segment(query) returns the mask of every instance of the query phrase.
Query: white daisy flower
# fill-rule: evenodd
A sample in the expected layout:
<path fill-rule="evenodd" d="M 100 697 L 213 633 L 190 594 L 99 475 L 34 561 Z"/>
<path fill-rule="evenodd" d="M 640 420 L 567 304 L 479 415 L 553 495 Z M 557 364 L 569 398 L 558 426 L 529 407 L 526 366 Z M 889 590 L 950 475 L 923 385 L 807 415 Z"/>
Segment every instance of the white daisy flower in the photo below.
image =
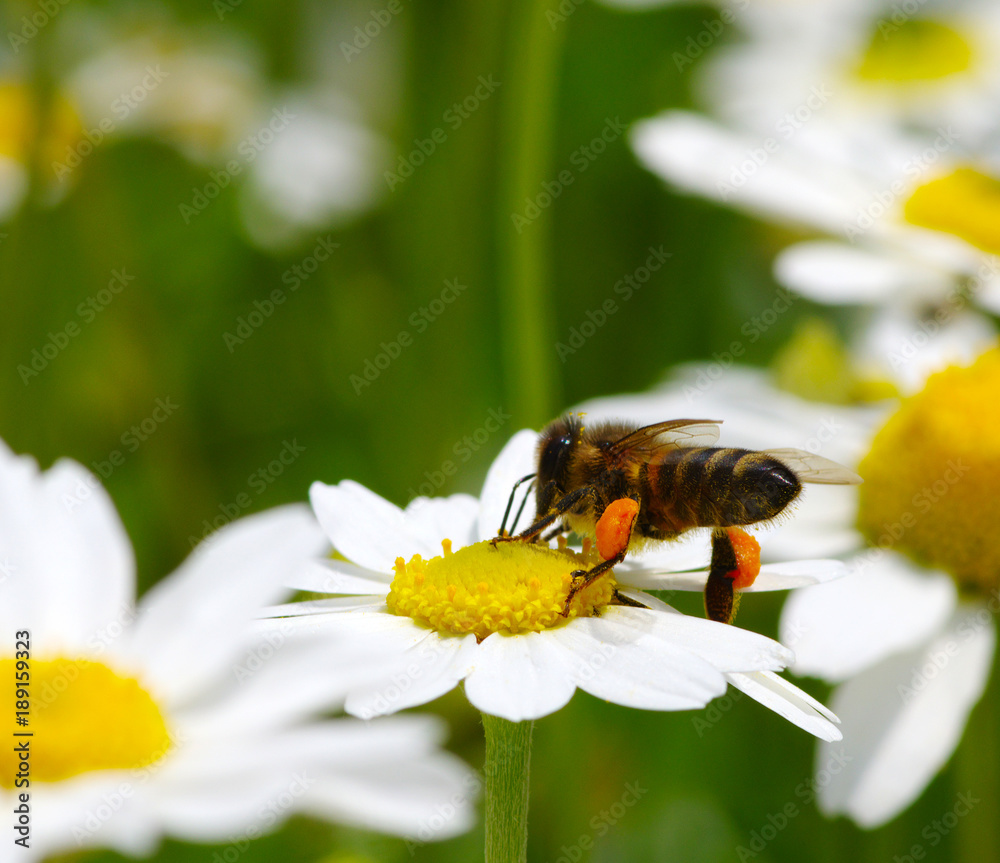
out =
<path fill-rule="evenodd" d="M 851 130 L 818 120 L 786 138 L 777 132 L 770 137 L 734 131 L 706 118 L 684 112 L 669 112 L 635 126 L 631 142 L 644 165 L 681 189 L 713 198 L 763 218 L 826 236 L 787 248 L 774 263 L 777 281 L 820 303 L 889 305 L 911 310 L 944 305 L 949 316 L 967 315 L 970 303 L 995 312 L 1000 306 L 1000 189 L 992 153 L 961 153 L 946 133 L 927 140 L 881 127 Z"/>
<path fill-rule="evenodd" d="M 782 119 L 793 130 L 813 121 L 815 115 L 850 126 L 913 126 L 925 131 L 951 126 L 963 140 L 992 134 L 994 109 L 1000 94 L 1000 8 L 987 0 L 923 0 L 907 4 L 892 0 L 815 0 L 803 3 L 768 2 L 747 4 L 737 19 L 747 38 L 721 46 L 699 70 L 698 89 L 712 112 L 723 119 L 760 134 Z"/>
<path fill-rule="evenodd" d="M 275 608 L 276 624 L 293 619 L 300 628 L 364 637 L 385 660 L 384 671 L 348 692 L 346 711 L 365 719 L 431 701 L 463 682 L 468 700 L 482 712 L 516 722 L 542 717 L 564 706 L 578 688 L 621 705 L 657 710 L 696 709 L 724 692 L 728 682 L 806 730 L 829 741 L 839 739 L 834 716 L 815 700 L 774 674 L 792 660 L 789 651 L 776 642 L 736 627 L 683 615 L 641 589 L 702 590 L 706 572 L 674 572 L 706 566 L 708 547 L 696 542 L 670 544 L 625 563 L 576 594 L 565 617 L 563 611 L 573 571 L 594 563 L 592 553 L 519 542 L 493 544 L 514 482 L 533 469 L 537 433 L 525 430 L 514 436 L 491 467 L 480 500 L 464 494 L 441 499 L 417 498 L 404 511 L 354 482 L 312 485 L 311 498 L 317 517 L 342 559 L 307 564 L 292 584 L 298 588 L 340 596 Z M 815 560 L 763 567 L 751 590 L 769 590 L 829 580 L 841 574 L 837 562 Z M 646 607 L 613 604 L 616 588 L 623 597 Z"/>
<path fill-rule="evenodd" d="M 922 3 L 907 11 L 900 4 L 851 0 L 821 0 L 807 4 L 753 3 L 740 15 L 750 40 L 720 49 L 699 70 L 703 100 L 715 120 L 676 110 L 636 125 L 631 140 L 643 164 L 682 189 L 716 199 L 753 214 L 823 236 L 788 247 L 775 262 L 777 281 L 819 302 L 903 307 L 910 312 L 943 305 L 952 316 L 972 303 L 992 312 L 1000 310 L 1000 158 L 996 146 L 994 118 L 1000 95 L 1000 6 L 979 0 Z"/>
<path fill-rule="evenodd" d="M 16 457 L 0 442 L 0 687 L 0 707 L 9 733 L 0 758 L 0 806 L 14 817 L 25 861 L 99 845 L 137 856 L 151 854 L 165 834 L 193 842 L 245 841 L 270 831 L 292 813 L 305 813 L 393 833 L 418 835 L 439 805 L 450 805 L 452 816 L 435 834 L 436 839 L 468 828 L 475 777 L 457 759 L 437 749 L 442 729 L 428 718 L 404 718 L 364 725 L 353 720 L 314 721 L 312 715 L 341 705 L 346 686 L 365 669 L 361 656 L 335 667 L 328 660 L 329 646 L 273 631 L 264 639 L 252 623 L 259 607 L 288 595 L 279 583 L 297 563 L 327 547 L 308 509 L 290 505 L 227 525 L 136 604 L 133 552 L 113 505 L 97 480 L 76 463 L 64 459 L 42 474 L 32 458 Z M 11 741 L 28 746 L 26 758 L 17 753 Z"/>
<path fill-rule="evenodd" d="M 818 783 L 820 807 L 828 814 L 846 814 L 866 828 L 884 824 L 914 801 L 950 757 L 960 739 L 969 714 L 983 692 L 991 668 L 996 638 L 993 619 L 1000 606 L 1000 587 L 993 521 L 999 481 L 996 394 L 1000 389 L 1000 351 L 992 349 L 968 368 L 953 367 L 930 377 L 920 393 L 901 402 L 860 409 L 805 401 L 772 388 L 762 372 L 736 368 L 709 377 L 705 368 L 693 370 L 653 394 L 604 400 L 586 407 L 592 410 L 690 411 L 692 399 L 702 411 L 726 411 L 743 444 L 756 447 L 767 441 L 801 447 L 858 467 L 865 485 L 807 489 L 795 518 L 761 542 L 763 550 L 779 557 L 815 553 L 842 554 L 852 571 L 845 579 L 792 593 L 781 620 L 781 640 L 795 649 L 794 671 L 839 683 L 831 705 L 843 721 L 842 770 Z M 817 770 L 835 754 L 827 744 L 819 744 Z"/>

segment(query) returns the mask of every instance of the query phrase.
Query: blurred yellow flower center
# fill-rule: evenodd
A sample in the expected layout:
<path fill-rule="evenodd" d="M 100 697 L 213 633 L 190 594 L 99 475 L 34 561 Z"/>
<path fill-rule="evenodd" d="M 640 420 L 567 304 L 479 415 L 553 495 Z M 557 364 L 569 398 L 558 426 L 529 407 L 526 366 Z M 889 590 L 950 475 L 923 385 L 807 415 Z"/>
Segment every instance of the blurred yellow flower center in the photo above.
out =
<path fill-rule="evenodd" d="M 589 569 L 601 561 L 589 548 L 581 555 L 564 548 L 552 549 L 545 545 L 515 541 L 493 544 L 487 541 L 464 547 L 453 554 L 450 541 L 444 540 L 442 556 L 425 561 L 417 554 L 408 563 L 398 557 L 387 603 L 391 613 L 407 616 L 440 632 L 455 634 L 474 633 L 480 641 L 493 633 L 512 634 L 549 629 L 576 617 L 592 616 L 612 599 L 616 584 L 611 574 L 600 577 L 574 596 L 566 616 L 563 612 L 571 584 L 573 571 Z"/>
<path fill-rule="evenodd" d="M 0 752 L 0 787 L 13 788 L 22 764 L 26 760 L 31 782 L 56 782 L 91 771 L 111 769 L 132 769 L 146 766 L 158 760 L 171 746 L 163 714 L 152 698 L 134 678 L 121 676 L 100 662 L 59 658 L 45 661 L 30 660 L 26 688 L 23 679 L 18 685 L 29 692 L 27 726 L 15 724 L 16 712 L 22 710 L 23 702 L 15 687 L 17 664 L 15 659 L 0 659 L 0 713 L 7 728 L 17 732 L 32 732 L 31 737 L 12 737 L 9 730 Z M 24 749 L 16 753 L 15 746 L 28 742 L 28 757 L 23 759 Z"/>
<path fill-rule="evenodd" d="M 966 70 L 971 66 L 973 52 L 969 42 L 956 30 L 940 22 L 924 19 L 911 19 L 898 23 L 882 18 L 863 56 L 857 72 L 862 79 L 875 82 L 907 83 L 938 80 Z"/>
<path fill-rule="evenodd" d="M 949 571 L 964 588 L 986 592 L 1000 585 L 1000 544 L 997 540 L 997 520 L 1000 509 L 1000 349 L 994 348 L 980 357 L 970 368 L 952 367 L 931 377 L 922 392 L 907 399 L 874 438 L 871 450 L 858 468 L 866 483 L 860 487 L 859 527 L 873 543 L 906 553 L 921 564 Z"/>
<path fill-rule="evenodd" d="M 20 82 L 6 81 L 0 83 L 0 155 L 21 162 L 26 162 L 39 131 L 39 113 L 34 94 L 29 85 Z M 52 160 L 64 159 L 68 148 L 75 146 L 81 137 L 82 127 L 76 110 L 66 97 L 60 94 L 55 94 L 49 109 L 45 131 L 42 142 L 42 160 L 47 167 Z"/>
<path fill-rule="evenodd" d="M 932 180 L 918 187 L 905 204 L 904 216 L 911 224 L 953 234 L 978 248 L 991 253 L 1000 253 L 1000 180 L 967 167 L 957 169 L 948 175 Z"/>

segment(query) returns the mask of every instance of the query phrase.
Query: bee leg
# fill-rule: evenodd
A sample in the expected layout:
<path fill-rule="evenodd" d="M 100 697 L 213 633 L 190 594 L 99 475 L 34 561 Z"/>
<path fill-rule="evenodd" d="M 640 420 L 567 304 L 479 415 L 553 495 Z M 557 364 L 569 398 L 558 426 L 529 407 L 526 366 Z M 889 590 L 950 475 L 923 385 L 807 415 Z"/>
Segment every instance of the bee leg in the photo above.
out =
<path fill-rule="evenodd" d="M 623 594 L 617 589 L 614 592 L 614 604 L 639 608 L 649 608 L 646 605 Z"/>
<path fill-rule="evenodd" d="M 563 524 L 555 528 L 546 535 L 542 537 L 542 541 L 548 543 L 554 538 L 571 530 L 568 524 L 563 523 Z"/>
<path fill-rule="evenodd" d="M 622 498 L 614 501 L 606 507 L 598 520 L 596 527 L 597 548 L 600 555 L 604 560 L 588 571 L 577 571 L 573 573 L 573 579 L 564 607 L 563 616 L 568 615 L 571 601 L 577 592 L 624 560 L 639 510 L 639 503 L 631 498 Z"/>
<path fill-rule="evenodd" d="M 613 568 L 624 560 L 626 553 L 626 549 L 622 549 L 619 554 L 609 560 L 605 560 L 588 570 L 578 570 L 571 573 L 572 581 L 564 606 L 562 616 L 567 616 L 569 611 L 572 599 L 578 592 Z"/>
<path fill-rule="evenodd" d="M 736 554 L 728 532 L 722 528 L 715 528 L 712 534 L 712 555 L 709 573 L 704 592 L 706 615 L 710 620 L 732 624 L 738 604 L 738 596 L 734 589 L 734 576 L 738 568 Z"/>
<path fill-rule="evenodd" d="M 592 488 L 588 486 L 576 490 L 564 496 L 551 508 L 549 512 L 515 537 L 497 537 L 490 541 L 495 545 L 499 541 L 509 541 L 513 539 L 524 541 L 533 541 L 543 531 L 559 519 L 569 510 L 575 506 L 583 499 L 592 494 Z"/>

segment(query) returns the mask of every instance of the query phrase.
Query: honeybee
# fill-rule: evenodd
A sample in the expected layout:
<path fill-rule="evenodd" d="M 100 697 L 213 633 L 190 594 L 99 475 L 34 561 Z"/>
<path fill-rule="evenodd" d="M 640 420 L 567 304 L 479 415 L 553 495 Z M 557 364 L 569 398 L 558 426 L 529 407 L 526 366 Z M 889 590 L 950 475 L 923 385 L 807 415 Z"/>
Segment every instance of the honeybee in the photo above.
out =
<path fill-rule="evenodd" d="M 715 447 L 720 421 L 684 419 L 661 422 L 639 428 L 624 422 L 605 421 L 586 428 L 578 415 L 567 415 L 551 423 L 540 435 L 536 460 L 536 521 L 513 539 L 534 541 L 548 528 L 555 526 L 546 539 L 571 529 L 582 536 L 596 537 L 602 562 L 589 570 L 575 572 L 569 598 L 624 559 L 627 553 L 651 542 L 669 541 L 696 527 L 712 528 L 712 558 L 704 594 L 708 618 L 730 624 L 734 614 L 734 586 L 745 563 L 744 543 L 757 544 L 740 527 L 774 520 L 800 495 L 803 483 L 858 484 L 862 478 L 836 462 L 799 449 L 753 450 Z M 629 598 L 618 595 L 619 602 L 634 604 Z"/>

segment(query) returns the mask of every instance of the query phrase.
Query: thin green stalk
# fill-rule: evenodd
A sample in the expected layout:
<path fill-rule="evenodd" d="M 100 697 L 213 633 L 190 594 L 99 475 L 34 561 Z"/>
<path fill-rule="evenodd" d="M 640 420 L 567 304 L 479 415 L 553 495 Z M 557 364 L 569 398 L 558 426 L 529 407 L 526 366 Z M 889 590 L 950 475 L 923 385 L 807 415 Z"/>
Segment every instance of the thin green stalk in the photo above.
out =
<path fill-rule="evenodd" d="M 526 863 L 531 738 L 534 722 L 530 721 L 517 723 L 483 713 L 486 745 L 485 767 L 486 805 L 485 863 Z"/>
<path fill-rule="evenodd" d="M 501 158 L 498 229 L 500 317 L 507 404 L 517 424 L 536 426 L 546 421 L 558 406 L 555 400 L 554 345 L 550 323 L 550 294 L 547 251 L 549 247 L 549 211 L 546 205 L 535 210 L 544 182 L 553 180 L 551 156 L 560 51 L 565 25 L 546 18 L 552 2 L 520 0 L 512 4 L 501 108 Z"/>

